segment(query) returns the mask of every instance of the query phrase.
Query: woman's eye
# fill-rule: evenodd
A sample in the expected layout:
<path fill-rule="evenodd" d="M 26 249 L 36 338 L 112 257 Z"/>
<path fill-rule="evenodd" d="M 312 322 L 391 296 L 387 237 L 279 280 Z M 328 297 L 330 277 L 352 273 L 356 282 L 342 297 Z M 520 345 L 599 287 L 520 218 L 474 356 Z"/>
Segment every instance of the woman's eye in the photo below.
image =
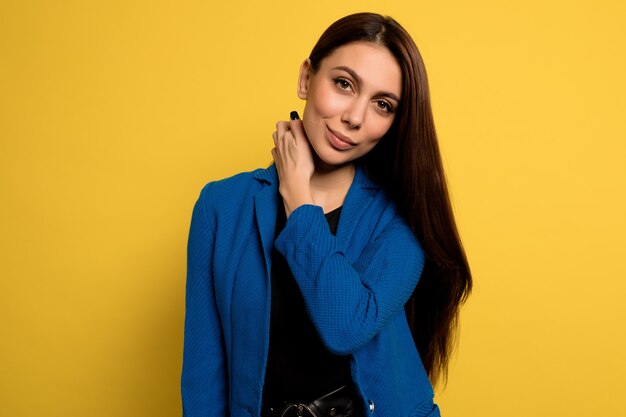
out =
<path fill-rule="evenodd" d="M 388 102 L 381 100 L 380 99 L 377 103 L 377 107 L 387 113 L 391 113 L 393 112 L 393 108 L 392 107 Z"/>
<path fill-rule="evenodd" d="M 339 88 L 343 90 L 348 90 L 350 87 L 350 82 L 342 78 L 338 78 L 334 80 L 336 84 Z"/>

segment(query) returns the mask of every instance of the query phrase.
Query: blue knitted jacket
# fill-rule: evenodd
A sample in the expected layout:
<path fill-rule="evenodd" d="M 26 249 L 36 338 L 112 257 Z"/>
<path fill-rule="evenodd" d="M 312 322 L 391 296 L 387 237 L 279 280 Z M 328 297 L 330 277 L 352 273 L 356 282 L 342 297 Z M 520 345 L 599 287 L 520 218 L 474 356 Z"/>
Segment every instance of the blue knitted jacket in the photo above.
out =
<path fill-rule="evenodd" d="M 184 417 L 247 417 L 260 415 L 263 383 L 269 345 L 271 253 L 273 246 L 284 256 L 302 293 L 307 311 L 325 346 L 333 353 L 350 356 L 351 372 L 368 416 L 393 417 L 439 416 L 439 409 L 433 402 L 433 391 L 413 342 L 403 308 L 417 283 L 423 267 L 424 254 L 414 236 L 380 186 L 370 181 L 359 166 L 345 200 L 335 236 L 331 234 L 321 206 L 302 205 L 291 213 L 285 227 L 275 240 L 275 225 L 278 204 L 282 204 L 275 165 L 206 184 L 194 208 L 189 236 L 184 351 L 181 385 Z"/>

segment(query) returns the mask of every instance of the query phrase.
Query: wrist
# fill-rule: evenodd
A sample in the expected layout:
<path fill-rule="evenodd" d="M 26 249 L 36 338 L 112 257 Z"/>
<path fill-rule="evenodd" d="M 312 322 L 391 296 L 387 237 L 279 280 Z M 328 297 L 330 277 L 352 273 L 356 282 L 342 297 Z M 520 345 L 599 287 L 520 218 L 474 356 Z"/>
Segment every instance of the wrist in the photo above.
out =
<path fill-rule="evenodd" d="M 299 189 L 294 189 L 288 192 L 280 191 L 282 196 L 286 214 L 287 217 L 296 209 L 301 206 L 307 204 L 315 205 L 315 203 L 308 187 L 304 187 Z"/>

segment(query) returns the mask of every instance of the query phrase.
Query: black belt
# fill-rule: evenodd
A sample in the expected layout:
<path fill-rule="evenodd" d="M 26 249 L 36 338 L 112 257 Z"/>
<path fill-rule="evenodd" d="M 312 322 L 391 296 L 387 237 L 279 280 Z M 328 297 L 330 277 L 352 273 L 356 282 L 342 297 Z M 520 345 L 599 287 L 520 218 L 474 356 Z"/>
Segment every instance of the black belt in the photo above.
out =
<path fill-rule="evenodd" d="M 351 386 L 345 385 L 336 390 L 317 399 L 309 403 L 294 403 L 285 401 L 279 404 L 268 404 L 263 407 L 262 417 L 347 417 L 357 415 L 357 411 L 362 408 L 358 397 L 355 391 Z"/>

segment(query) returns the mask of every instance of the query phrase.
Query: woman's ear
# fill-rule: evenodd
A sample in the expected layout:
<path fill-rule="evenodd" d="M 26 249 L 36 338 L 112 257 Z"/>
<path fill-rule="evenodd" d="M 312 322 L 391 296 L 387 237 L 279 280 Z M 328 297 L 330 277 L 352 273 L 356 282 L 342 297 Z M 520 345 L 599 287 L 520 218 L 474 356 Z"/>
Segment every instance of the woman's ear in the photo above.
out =
<path fill-rule="evenodd" d="M 300 68 L 298 83 L 298 97 L 301 99 L 306 100 L 308 96 L 309 83 L 311 78 L 311 63 L 310 59 L 306 59 L 302 64 Z"/>

